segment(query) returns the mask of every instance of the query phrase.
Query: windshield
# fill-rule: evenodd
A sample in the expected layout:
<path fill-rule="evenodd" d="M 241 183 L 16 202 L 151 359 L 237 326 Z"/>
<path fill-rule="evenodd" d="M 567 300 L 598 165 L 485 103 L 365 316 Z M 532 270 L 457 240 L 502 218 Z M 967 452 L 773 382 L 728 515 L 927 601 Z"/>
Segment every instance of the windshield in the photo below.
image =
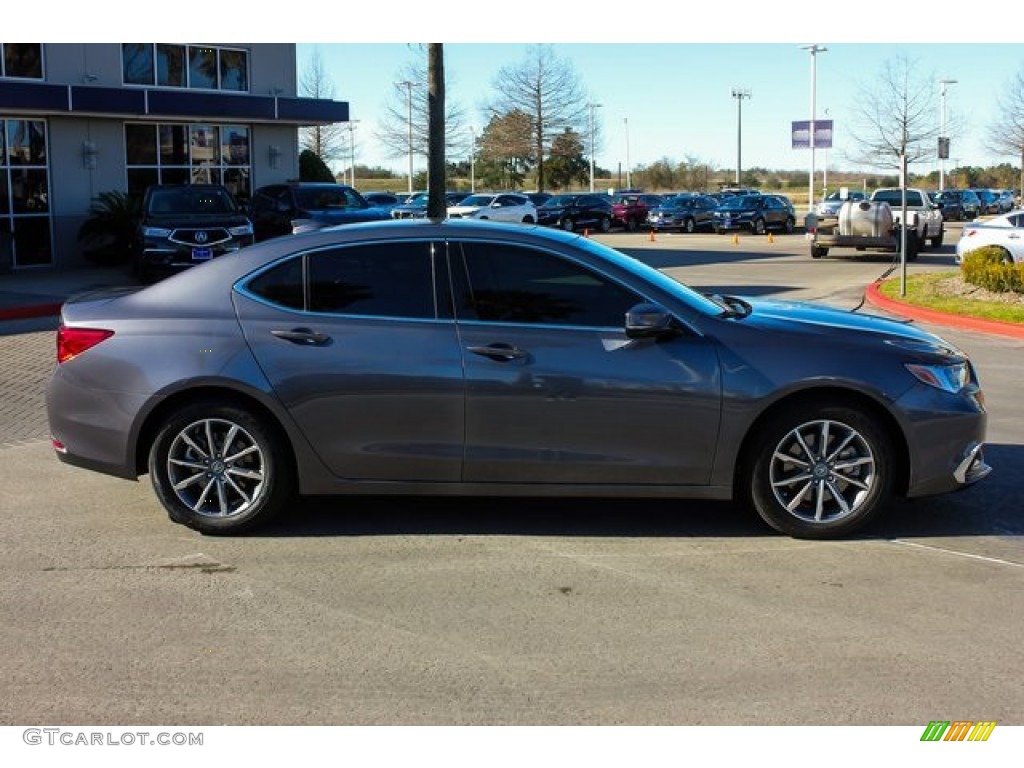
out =
<path fill-rule="evenodd" d="M 544 203 L 542 207 L 560 207 L 572 205 L 574 203 L 578 196 L 574 195 L 556 195 Z"/>
<path fill-rule="evenodd" d="M 179 188 L 154 190 L 150 196 L 148 209 L 151 214 L 171 213 L 175 214 L 190 213 L 234 213 L 237 209 L 232 198 L 226 190 L 214 189 L 203 189 Z"/>
<path fill-rule="evenodd" d="M 343 187 L 331 187 L 320 187 L 296 188 L 295 193 L 296 200 L 300 208 L 311 210 L 320 210 L 352 208 L 361 208 L 365 207 L 363 203 L 351 189 Z"/>
<path fill-rule="evenodd" d="M 457 204 L 460 206 L 474 206 L 485 207 L 490 205 L 494 201 L 495 197 L 494 195 L 470 195 Z"/>
<path fill-rule="evenodd" d="M 902 206 L 902 195 L 901 190 L 893 190 L 877 191 L 873 196 L 873 201 L 885 202 L 894 207 L 898 207 Z M 912 190 L 907 190 L 906 195 L 906 202 L 908 206 L 912 206 L 920 207 L 924 205 L 920 193 Z"/>
<path fill-rule="evenodd" d="M 759 207 L 761 200 L 760 196 L 742 196 L 729 198 L 721 204 L 720 208 L 727 209 L 742 209 Z"/>

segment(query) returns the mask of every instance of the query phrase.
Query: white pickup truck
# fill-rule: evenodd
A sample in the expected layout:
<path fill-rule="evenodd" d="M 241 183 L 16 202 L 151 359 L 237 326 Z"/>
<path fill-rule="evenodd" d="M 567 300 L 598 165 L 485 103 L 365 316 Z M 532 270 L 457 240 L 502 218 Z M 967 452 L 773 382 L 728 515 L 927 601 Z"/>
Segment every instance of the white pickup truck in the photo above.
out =
<path fill-rule="evenodd" d="M 944 237 L 944 225 L 940 207 L 933 203 L 925 191 L 918 189 L 906 188 L 906 201 L 908 224 L 908 232 L 916 232 L 919 243 L 923 244 L 927 241 L 932 248 L 940 248 Z M 902 189 L 898 188 L 878 188 L 871 196 L 871 201 L 886 202 L 892 210 L 894 224 L 900 224 L 902 213 Z"/>

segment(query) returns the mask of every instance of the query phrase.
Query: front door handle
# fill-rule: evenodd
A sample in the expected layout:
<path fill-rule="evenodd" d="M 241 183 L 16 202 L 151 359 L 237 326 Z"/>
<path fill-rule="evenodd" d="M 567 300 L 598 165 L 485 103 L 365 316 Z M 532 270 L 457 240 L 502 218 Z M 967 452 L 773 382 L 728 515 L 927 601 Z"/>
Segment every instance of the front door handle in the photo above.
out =
<path fill-rule="evenodd" d="M 314 331 L 308 328 L 296 328 L 288 330 L 271 330 L 271 334 L 278 338 L 298 344 L 311 345 L 323 345 L 331 340 L 329 336 Z"/>
<path fill-rule="evenodd" d="M 506 362 L 519 359 L 524 359 L 528 356 L 527 352 L 509 344 L 503 343 L 496 343 L 484 346 L 467 346 L 468 351 L 497 361 Z"/>

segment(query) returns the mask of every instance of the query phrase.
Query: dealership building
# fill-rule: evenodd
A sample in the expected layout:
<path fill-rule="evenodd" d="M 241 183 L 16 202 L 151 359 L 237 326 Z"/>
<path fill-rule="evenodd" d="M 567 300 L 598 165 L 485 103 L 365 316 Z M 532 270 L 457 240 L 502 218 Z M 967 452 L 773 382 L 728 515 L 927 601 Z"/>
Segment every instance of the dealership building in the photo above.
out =
<path fill-rule="evenodd" d="M 245 203 L 257 187 L 298 178 L 298 127 L 349 121 L 347 102 L 298 97 L 295 44 L 88 44 L 0 43 L 0 271 L 70 267 L 84 263 L 76 237 L 96 195 L 112 191 L 139 193 L 152 183 L 221 183 Z"/>

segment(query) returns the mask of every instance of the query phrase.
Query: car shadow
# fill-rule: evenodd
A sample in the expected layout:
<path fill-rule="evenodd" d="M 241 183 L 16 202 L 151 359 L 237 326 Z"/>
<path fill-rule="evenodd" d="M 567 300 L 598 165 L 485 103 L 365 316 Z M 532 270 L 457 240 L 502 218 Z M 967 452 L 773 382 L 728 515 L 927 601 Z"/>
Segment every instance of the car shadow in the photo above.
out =
<path fill-rule="evenodd" d="M 754 538 L 778 536 L 752 510 L 737 502 L 691 500 L 471 497 L 346 496 L 342 497 L 300 497 L 280 519 L 252 533 L 252 537 L 305 537 L 439 535 L 653 538 Z M 990 536 L 1013 537 L 1024 536 L 1024 520 L 1017 497 L 1016 479 L 1024 473 L 1024 445 L 990 445 L 985 452 L 988 463 L 995 469 L 990 477 L 976 485 L 956 493 L 913 500 L 894 500 L 875 521 L 850 538 L 854 540 Z"/>

